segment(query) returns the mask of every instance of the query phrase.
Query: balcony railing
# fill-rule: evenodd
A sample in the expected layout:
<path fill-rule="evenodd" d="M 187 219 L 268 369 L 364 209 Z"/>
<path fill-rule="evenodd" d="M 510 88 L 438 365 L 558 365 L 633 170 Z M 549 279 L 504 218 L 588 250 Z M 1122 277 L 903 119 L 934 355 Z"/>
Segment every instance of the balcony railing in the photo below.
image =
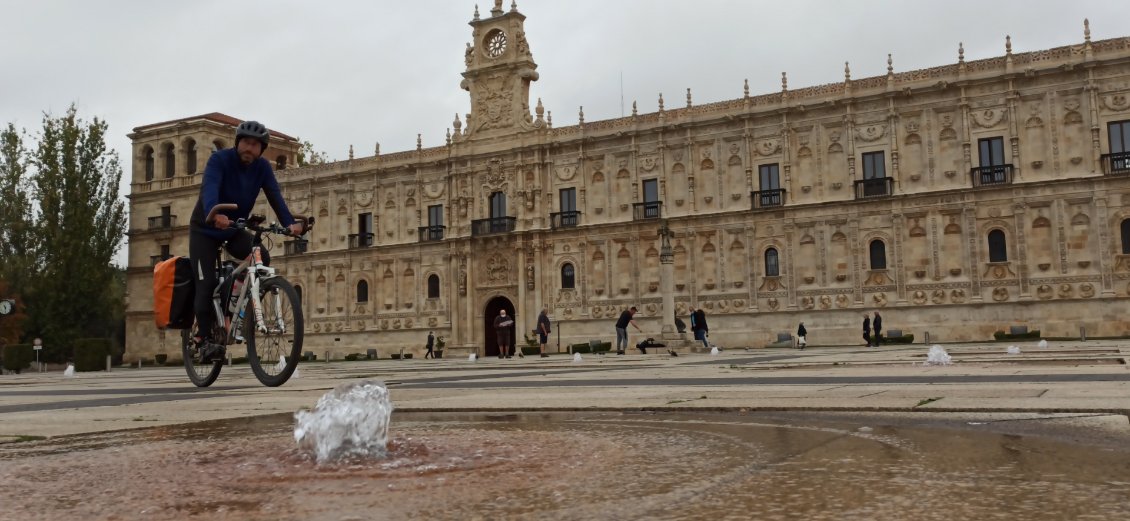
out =
<path fill-rule="evenodd" d="M 444 238 L 445 226 L 439 225 L 441 226 L 426 226 L 418 228 L 419 238 L 419 242 L 427 242 L 442 241 Z"/>
<path fill-rule="evenodd" d="M 294 240 L 284 242 L 284 251 L 286 256 L 298 255 L 306 252 L 308 247 L 308 239 L 296 239 Z"/>
<path fill-rule="evenodd" d="M 856 199 L 891 196 L 892 192 L 893 178 L 889 177 L 877 178 L 858 180 L 854 183 Z"/>
<path fill-rule="evenodd" d="M 786 190 L 782 189 L 774 189 L 772 190 L 764 190 L 751 192 L 752 208 L 754 210 L 770 207 L 781 207 L 785 202 L 785 198 Z"/>
<path fill-rule="evenodd" d="M 374 242 L 374 233 L 359 233 L 357 234 L 352 234 L 348 235 L 349 243 L 349 249 L 353 249 L 366 248 L 372 246 Z"/>
<path fill-rule="evenodd" d="M 472 236 L 479 236 L 513 232 L 516 227 L 516 217 L 504 216 L 506 217 L 497 217 L 485 219 L 472 220 Z"/>
<path fill-rule="evenodd" d="M 634 203 L 633 208 L 634 220 L 660 219 L 662 203 L 661 201 L 652 201 L 650 202 Z"/>
<path fill-rule="evenodd" d="M 154 255 L 150 257 L 150 266 L 153 267 L 158 263 L 162 261 L 166 260 L 172 257 L 172 255 Z"/>
<path fill-rule="evenodd" d="M 562 212 L 551 213 L 551 229 L 568 228 L 573 228 L 578 226 L 581 212 L 577 211 L 568 211 Z"/>
<path fill-rule="evenodd" d="M 1013 164 L 1005 164 L 991 166 L 975 167 L 971 169 L 971 174 L 973 187 L 975 187 L 1012 184 Z"/>
<path fill-rule="evenodd" d="M 1103 168 L 1104 173 L 1108 175 L 1126 174 L 1130 174 L 1130 152 L 1120 152 L 1122 153 L 1102 154 L 1100 158 Z"/>
<path fill-rule="evenodd" d="M 168 229 L 176 226 L 177 215 L 168 215 L 166 216 L 157 216 L 148 218 L 148 230 Z"/>

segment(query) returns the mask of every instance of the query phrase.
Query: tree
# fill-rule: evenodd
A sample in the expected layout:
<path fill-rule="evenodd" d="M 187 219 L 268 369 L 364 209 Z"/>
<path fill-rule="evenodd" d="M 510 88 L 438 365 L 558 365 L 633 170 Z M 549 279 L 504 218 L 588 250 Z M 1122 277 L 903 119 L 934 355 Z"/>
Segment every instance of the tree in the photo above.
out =
<path fill-rule="evenodd" d="M 0 203 L 0 273 L 0 281 L 8 282 L 8 288 L 5 293 L 0 293 L 0 298 L 18 295 L 24 292 L 30 280 L 30 272 L 34 265 L 35 241 L 36 236 L 33 231 L 33 212 L 29 198 L 27 180 L 27 152 L 24 147 L 22 137 L 13 124 L 9 123 L 6 129 L 0 130 Z"/>
<path fill-rule="evenodd" d="M 319 152 L 314 150 L 314 145 L 308 141 L 303 141 L 298 152 L 297 162 L 299 166 L 303 166 L 323 164 L 329 161 L 327 154 L 323 151 Z"/>
<path fill-rule="evenodd" d="M 39 213 L 35 228 L 39 243 L 37 259 L 40 268 L 34 284 L 34 299 L 28 299 L 34 329 L 53 350 L 47 356 L 68 352 L 73 340 L 82 337 L 109 337 L 113 333 L 114 283 L 115 270 L 110 261 L 121 244 L 126 225 L 124 202 L 117 195 L 122 172 L 116 153 L 106 147 L 105 136 L 108 125 L 97 117 L 89 124 L 78 117 L 76 108 L 72 105 L 64 115 L 58 118 L 45 114 L 37 148 L 32 157 L 34 196 Z"/>

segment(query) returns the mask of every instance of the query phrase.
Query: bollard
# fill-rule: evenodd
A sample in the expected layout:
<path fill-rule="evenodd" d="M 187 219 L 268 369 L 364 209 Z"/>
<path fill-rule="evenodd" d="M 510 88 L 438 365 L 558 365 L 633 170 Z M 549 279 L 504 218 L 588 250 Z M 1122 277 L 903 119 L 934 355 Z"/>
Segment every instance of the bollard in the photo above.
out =
<path fill-rule="evenodd" d="M 233 363 L 233 357 L 231 352 L 227 352 L 227 365 L 232 367 Z"/>
<path fill-rule="evenodd" d="M 138 363 L 138 369 L 141 369 L 142 367 L 142 360 L 139 356 Z"/>
<path fill-rule="evenodd" d="M 106 360 L 106 371 L 110 373 L 112 366 L 112 359 L 111 355 L 107 355 Z"/>
<path fill-rule="evenodd" d="M 1080 326 L 1080 341 L 1086 341 L 1086 333 L 1085 326 Z"/>
<path fill-rule="evenodd" d="M 924 344 L 929 345 L 930 343 L 930 334 L 927 330 L 927 332 L 924 332 Z"/>
<path fill-rule="evenodd" d="M 330 357 L 331 351 L 327 350 L 325 353 L 325 361 L 327 364 L 330 360 Z"/>

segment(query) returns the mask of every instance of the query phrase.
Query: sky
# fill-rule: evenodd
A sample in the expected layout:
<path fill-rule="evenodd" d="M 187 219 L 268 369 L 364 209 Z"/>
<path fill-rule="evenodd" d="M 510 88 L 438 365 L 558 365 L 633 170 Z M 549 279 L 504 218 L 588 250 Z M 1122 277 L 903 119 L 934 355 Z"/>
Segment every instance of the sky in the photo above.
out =
<path fill-rule="evenodd" d="M 455 115 L 470 112 L 469 94 L 459 88 L 465 46 L 470 39 L 475 0 L 362 0 L 306 1 L 0 0 L 0 126 L 10 123 L 37 133 L 44 112 L 60 116 L 73 102 L 85 120 L 97 116 L 109 123 L 109 143 L 129 169 L 130 133 L 137 126 L 213 112 L 260 121 L 277 130 L 310 142 L 333 159 L 346 159 L 351 144 L 357 157 L 369 156 L 380 141 L 382 154 L 413 149 L 420 133 L 425 147 L 441 145 Z M 790 90 L 843 80 L 843 64 L 850 61 L 853 79 L 886 74 L 888 52 L 896 72 L 955 63 L 959 41 L 964 44 L 966 61 L 1004 55 L 1006 35 L 1010 35 L 1014 54 L 1083 42 L 1083 18 L 1090 18 L 1092 40 L 1129 36 L 1130 0 L 951 0 L 947 1 L 793 0 L 786 2 L 720 0 L 528 0 L 516 3 L 541 78 L 531 86 L 531 108 L 540 96 L 556 127 L 575 125 L 582 105 L 586 122 L 619 117 L 637 100 L 640 113 L 656 112 L 659 92 L 668 108 L 683 106 L 690 87 L 695 105 L 741 97 L 744 80 L 749 79 L 751 95 L 780 91 L 781 72 L 787 72 Z M 480 16 L 488 17 L 493 0 L 480 0 Z M 128 193 L 129 170 L 123 173 L 122 194 Z M 124 262 L 124 245 L 116 260 Z"/>

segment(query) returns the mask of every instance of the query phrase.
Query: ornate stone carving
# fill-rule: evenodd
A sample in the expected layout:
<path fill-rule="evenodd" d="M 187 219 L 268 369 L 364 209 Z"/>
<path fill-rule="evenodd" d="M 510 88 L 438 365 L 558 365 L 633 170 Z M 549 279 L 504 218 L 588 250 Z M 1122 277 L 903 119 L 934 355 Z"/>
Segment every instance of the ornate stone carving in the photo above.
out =
<path fill-rule="evenodd" d="M 1060 298 L 1072 298 L 1074 291 L 1074 287 L 1070 284 L 1065 283 L 1060 285 L 1059 289 L 1058 294 Z"/>
<path fill-rule="evenodd" d="M 770 298 L 767 300 L 767 304 L 770 310 L 775 311 L 779 308 L 779 301 L 775 298 Z"/>
<path fill-rule="evenodd" d="M 872 124 L 870 125 L 863 125 L 855 127 L 857 139 L 867 142 L 875 141 L 883 137 L 886 134 L 887 124 Z"/>
<path fill-rule="evenodd" d="M 563 181 L 570 181 L 575 177 L 577 169 L 574 165 L 567 165 L 565 166 L 560 166 L 555 168 L 555 172 L 558 178 Z"/>
<path fill-rule="evenodd" d="M 926 292 L 919 290 L 915 290 L 912 295 L 912 302 L 917 305 L 921 305 L 925 304 L 927 300 L 927 296 Z"/>
<path fill-rule="evenodd" d="M 938 289 L 933 291 L 932 298 L 932 302 L 935 304 L 943 304 L 946 298 L 946 294 L 944 290 Z"/>
<path fill-rule="evenodd" d="M 1083 283 L 1079 286 L 1080 296 L 1084 298 L 1089 298 L 1094 296 L 1095 292 L 1094 286 L 1090 283 Z"/>
<path fill-rule="evenodd" d="M 776 138 L 762 140 L 757 143 L 756 148 L 760 156 L 768 156 L 773 155 L 779 152 L 781 147 L 780 139 Z"/>
<path fill-rule="evenodd" d="M 876 293 L 872 295 L 872 300 L 875 306 L 880 307 L 884 307 L 887 305 L 888 301 L 887 297 L 885 293 L 879 292 L 881 293 Z"/>
<path fill-rule="evenodd" d="M 1118 112 L 1130 109 L 1130 97 L 1125 93 L 1117 93 L 1102 97 L 1103 105 L 1109 110 Z"/>
<path fill-rule="evenodd" d="M 1054 295 L 1054 289 L 1050 285 L 1046 284 L 1042 284 L 1037 287 L 1037 297 L 1042 300 L 1046 300 L 1051 299 Z"/>
<path fill-rule="evenodd" d="M 828 295 L 821 295 L 819 298 L 819 305 L 820 309 L 826 310 L 831 308 L 832 301 L 832 297 Z"/>
<path fill-rule="evenodd" d="M 810 310 L 814 308 L 815 301 L 813 297 L 809 296 L 805 296 L 801 298 L 801 306 L 803 309 Z"/>
<path fill-rule="evenodd" d="M 836 304 L 838 308 L 847 308 L 850 304 L 850 298 L 845 294 L 840 294 L 836 296 Z"/>
<path fill-rule="evenodd" d="M 958 304 L 965 302 L 966 298 L 966 291 L 963 289 L 953 289 L 950 293 L 950 298 L 953 303 Z"/>
<path fill-rule="evenodd" d="M 1010 296 L 1008 289 L 1004 287 L 995 287 L 992 292 L 992 297 L 994 301 L 1001 302 L 1009 300 Z"/>
<path fill-rule="evenodd" d="M 987 108 L 979 110 L 974 110 L 970 112 L 971 117 L 976 125 L 985 128 L 990 128 L 995 126 L 1002 121 L 1007 111 L 1004 107 L 995 107 L 993 108 Z"/>

